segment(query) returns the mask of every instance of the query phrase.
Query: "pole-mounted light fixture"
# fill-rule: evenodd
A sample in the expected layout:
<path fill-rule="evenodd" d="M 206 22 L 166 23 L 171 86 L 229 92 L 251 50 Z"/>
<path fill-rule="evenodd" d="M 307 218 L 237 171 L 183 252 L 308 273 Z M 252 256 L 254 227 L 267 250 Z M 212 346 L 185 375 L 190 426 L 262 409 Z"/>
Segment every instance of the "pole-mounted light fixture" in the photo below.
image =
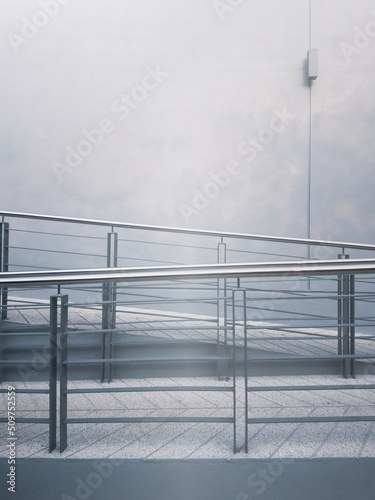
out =
<path fill-rule="evenodd" d="M 314 80 L 317 78 L 318 74 L 318 62 L 317 49 L 309 49 L 307 55 L 307 75 L 309 80 Z"/>

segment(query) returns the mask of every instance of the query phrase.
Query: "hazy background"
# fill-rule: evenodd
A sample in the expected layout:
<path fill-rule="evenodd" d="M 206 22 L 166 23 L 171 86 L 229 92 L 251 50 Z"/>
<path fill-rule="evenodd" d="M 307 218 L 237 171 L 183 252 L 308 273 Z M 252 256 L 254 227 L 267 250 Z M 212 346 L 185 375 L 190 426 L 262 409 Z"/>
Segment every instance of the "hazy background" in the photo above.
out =
<path fill-rule="evenodd" d="M 14 48 L 14 35 L 21 36 L 25 18 L 31 21 L 46 0 L 2 0 L 0 6 L 1 115 L 0 132 L 0 209 L 7 210 L 166 225 L 300 237 L 306 237 L 307 180 L 309 141 L 309 90 L 304 73 L 309 40 L 309 0 L 244 0 L 222 12 L 213 0 L 75 0 L 59 6 L 57 14 L 30 39 Z M 375 29 L 371 23 L 373 36 L 347 60 L 340 45 L 352 44 L 357 31 L 375 19 L 374 0 L 312 0 L 312 47 L 318 49 L 319 75 L 312 88 L 313 132 L 312 137 L 311 234 L 313 238 L 375 243 L 374 197 L 375 77 Z M 97 128 L 102 119 L 110 119 L 114 129 L 73 171 L 65 173 L 61 183 L 52 167 L 55 162 L 65 163 L 67 146 L 75 147 L 84 137 L 81 131 Z M 230 161 L 238 161 L 243 170 L 203 208 L 186 220 L 181 213 L 181 203 L 192 206 L 195 190 L 202 190 L 211 180 L 209 173 L 223 170 Z M 239 144 L 268 126 L 276 109 L 296 116 L 249 164 L 238 152 Z M 123 121 L 111 108 L 115 101 L 141 84 L 150 66 L 169 74 Z"/>

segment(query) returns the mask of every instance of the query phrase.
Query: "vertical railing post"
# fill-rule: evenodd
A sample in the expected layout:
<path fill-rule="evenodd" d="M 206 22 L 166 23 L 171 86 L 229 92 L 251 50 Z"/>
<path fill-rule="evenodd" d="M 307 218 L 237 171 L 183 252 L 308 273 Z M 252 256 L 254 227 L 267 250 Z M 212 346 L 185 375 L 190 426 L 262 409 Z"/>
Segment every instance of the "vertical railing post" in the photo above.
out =
<path fill-rule="evenodd" d="M 109 318 L 110 314 L 109 305 L 110 296 L 109 291 L 109 283 L 103 283 L 102 288 L 103 286 L 102 299 L 102 326 L 103 334 L 102 332 L 101 353 L 101 358 L 102 360 L 106 358 L 107 348 L 106 349 L 107 337 L 107 333 L 104 331 L 109 329 Z M 106 377 L 106 364 L 102 361 L 101 368 L 101 383 L 103 383 Z"/>
<path fill-rule="evenodd" d="M 349 275 L 349 295 L 350 293 L 349 302 L 349 307 L 350 329 L 350 354 L 355 356 L 355 275 Z M 351 358 L 350 364 L 351 366 L 351 377 L 355 379 L 355 359 Z"/>
<path fill-rule="evenodd" d="M 349 277 L 346 275 L 338 275 L 338 286 L 337 290 L 338 300 L 337 316 L 338 320 L 338 355 L 348 355 L 350 352 L 350 347 L 349 336 L 350 332 L 349 325 L 350 319 L 349 296 Z M 342 365 L 344 378 L 347 378 L 348 374 L 348 360 L 344 359 Z M 338 259 L 349 259 L 349 255 L 344 253 L 344 248 L 343 253 L 338 255 Z"/>
<path fill-rule="evenodd" d="M 223 316 L 223 326 L 227 327 L 227 278 L 217 278 L 217 323 L 219 328 L 222 323 L 221 319 Z M 217 263 L 221 264 L 227 262 L 227 258 L 226 251 L 227 250 L 226 243 L 223 242 L 223 238 L 221 238 L 221 242 L 217 246 Z M 224 343 L 227 344 L 227 333 L 224 329 Z M 219 344 L 220 338 L 220 331 L 218 328 L 217 335 L 217 341 Z"/>
<path fill-rule="evenodd" d="M 1 223 L 0 221 L 0 272 L 8 272 L 9 268 L 9 223 L 4 222 L 4 216 Z M 0 321 L 8 318 L 8 287 L 0 287 Z M 0 359 L 3 359 L 4 354 L 3 347 L 4 337 L 0 336 Z M 3 365 L 1 365 L 0 370 L 0 383 L 3 379 Z"/>
<path fill-rule="evenodd" d="M 9 223 L 4 222 L 4 219 L 0 224 L 0 272 L 8 272 L 9 268 Z M 1 319 L 5 320 L 7 317 L 8 291 L 7 287 L 0 287 L 0 299 Z"/>
<path fill-rule="evenodd" d="M 112 232 L 107 234 L 107 267 L 117 267 L 118 259 L 118 233 L 113 232 L 112 228 Z M 111 299 L 110 310 L 110 328 L 115 328 L 116 322 L 116 293 L 117 283 L 110 283 L 110 295 Z"/>
<path fill-rule="evenodd" d="M 228 324 L 227 317 L 227 278 L 217 278 L 217 344 L 218 352 L 220 352 L 221 347 L 220 343 L 221 339 L 221 327 L 224 326 L 223 335 L 223 342 L 225 354 L 227 354 L 227 347 L 228 343 L 227 328 Z M 221 238 L 221 242 L 217 246 L 217 263 L 226 263 L 226 243 L 223 242 L 223 238 Z M 219 381 L 222 376 L 222 371 L 224 370 L 223 378 L 228 379 L 228 361 L 224 362 L 223 370 L 221 369 L 222 363 L 219 363 Z"/>
<path fill-rule="evenodd" d="M 338 323 L 337 330 L 337 340 L 338 344 L 337 347 L 337 351 L 338 355 L 342 355 L 342 300 L 342 276 L 338 274 L 337 287 L 337 294 L 338 298 L 337 303 L 337 319 Z"/>
<path fill-rule="evenodd" d="M 113 330 L 116 326 L 116 309 L 117 287 L 117 283 L 103 283 L 103 290 L 102 321 L 102 330 Z M 107 267 L 117 267 L 118 257 L 118 233 L 113 232 L 113 227 L 112 232 L 107 234 Z M 112 332 L 103 332 L 101 349 L 102 359 L 110 359 L 112 356 Z M 101 368 L 101 381 L 102 383 L 106 378 L 109 383 L 112 378 L 112 364 L 103 362 Z"/>
<path fill-rule="evenodd" d="M 56 448 L 56 430 L 57 408 L 57 362 L 58 340 L 58 296 L 50 296 L 50 356 L 49 379 L 49 451 L 50 453 Z"/>
<path fill-rule="evenodd" d="M 349 335 L 350 331 L 349 326 L 350 319 L 349 314 L 349 279 L 348 275 L 344 275 L 342 279 L 343 279 L 343 313 L 342 318 L 344 326 L 343 327 L 343 355 L 350 355 L 350 348 Z M 343 363 L 343 372 L 344 378 L 348 378 L 348 359 L 345 359 Z"/>
<path fill-rule="evenodd" d="M 63 295 L 61 298 L 61 307 L 60 330 L 60 452 L 63 452 L 67 448 L 67 400 L 68 378 L 68 334 L 67 330 L 68 320 L 68 295 Z"/>
<path fill-rule="evenodd" d="M 245 452 L 248 453 L 248 384 L 247 375 L 248 377 L 247 358 L 247 330 L 246 289 L 239 287 L 232 290 L 232 295 L 233 333 L 234 339 L 238 339 L 239 335 L 237 333 L 237 326 L 242 323 L 243 325 L 243 334 L 244 356 L 244 369 L 245 391 Z M 242 308 L 242 321 L 236 316 L 236 307 Z M 236 294 L 241 294 L 241 304 L 236 304 Z M 237 452 L 236 441 L 236 422 L 235 425 L 234 452 Z M 236 361 L 235 352 L 234 354 L 234 365 Z"/>

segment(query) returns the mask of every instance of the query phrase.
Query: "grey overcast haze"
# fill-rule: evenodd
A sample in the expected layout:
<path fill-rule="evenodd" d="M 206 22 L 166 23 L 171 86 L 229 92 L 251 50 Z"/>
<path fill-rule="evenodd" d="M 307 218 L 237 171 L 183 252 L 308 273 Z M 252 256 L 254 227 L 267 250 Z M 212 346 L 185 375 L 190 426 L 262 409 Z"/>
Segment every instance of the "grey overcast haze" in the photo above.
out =
<path fill-rule="evenodd" d="M 309 46 L 309 0 L 100 0 L 0 0 L 1 111 L 0 136 L 0 208 L 4 210 L 196 228 L 298 237 L 306 237 L 309 149 L 310 91 L 306 76 L 306 59 Z M 311 238 L 375 243 L 374 193 L 375 183 L 375 0 L 312 0 L 311 47 L 318 49 L 318 78 L 312 83 Z"/>

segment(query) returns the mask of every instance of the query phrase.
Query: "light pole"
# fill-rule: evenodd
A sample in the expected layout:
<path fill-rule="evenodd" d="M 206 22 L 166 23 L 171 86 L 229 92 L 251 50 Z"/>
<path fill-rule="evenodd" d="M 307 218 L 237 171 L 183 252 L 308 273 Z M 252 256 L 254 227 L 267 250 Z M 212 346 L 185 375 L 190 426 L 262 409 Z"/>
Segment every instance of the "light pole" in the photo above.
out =
<path fill-rule="evenodd" d="M 309 49 L 307 55 L 307 76 L 309 87 L 309 144 L 308 167 L 307 192 L 307 238 L 311 239 L 311 185 L 312 163 L 312 87 L 313 81 L 318 77 L 318 72 L 317 49 L 312 49 L 312 0 L 309 0 Z M 310 245 L 308 245 L 307 257 L 310 259 Z"/>

